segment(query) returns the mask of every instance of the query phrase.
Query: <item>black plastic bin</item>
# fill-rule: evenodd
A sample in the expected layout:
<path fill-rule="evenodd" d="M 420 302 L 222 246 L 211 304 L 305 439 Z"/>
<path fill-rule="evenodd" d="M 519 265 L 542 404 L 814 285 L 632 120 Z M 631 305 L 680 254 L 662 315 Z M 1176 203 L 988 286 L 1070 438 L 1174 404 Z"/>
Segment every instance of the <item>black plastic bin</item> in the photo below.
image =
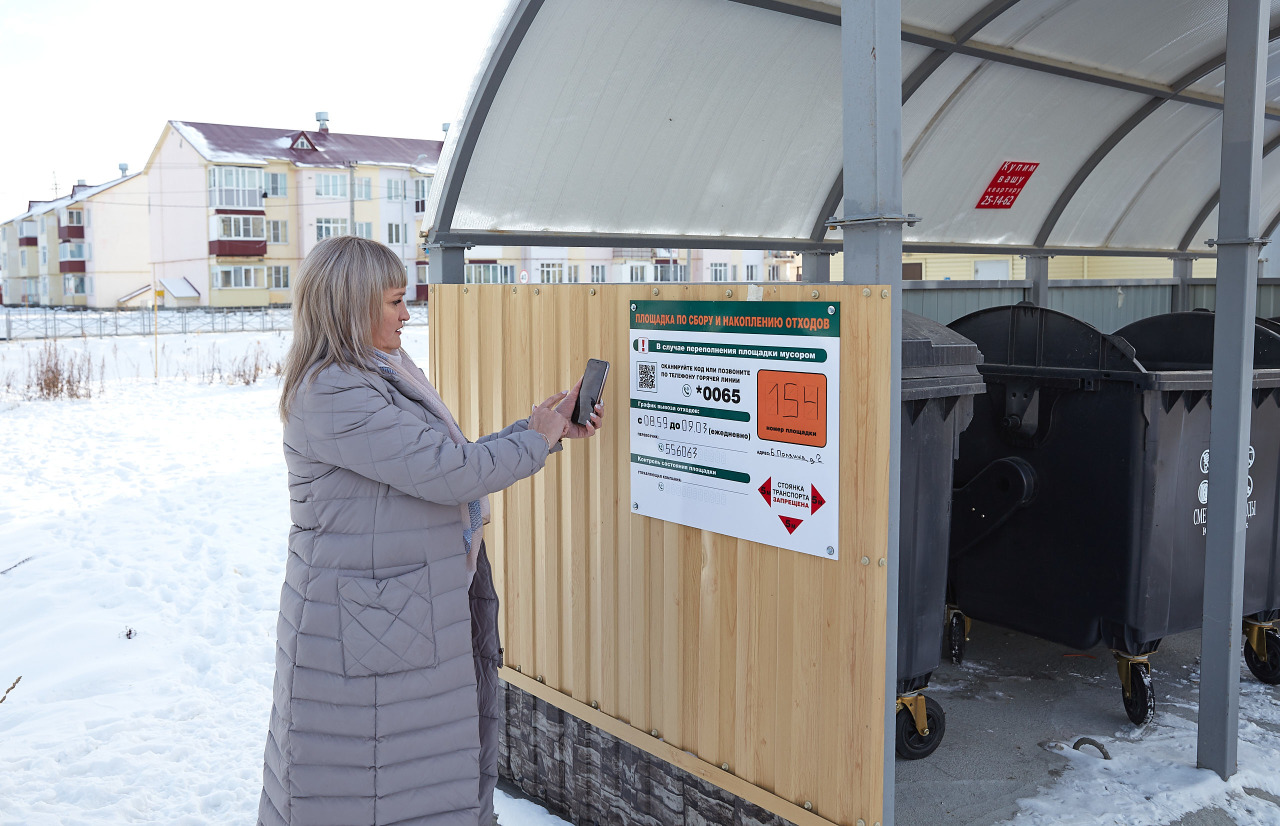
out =
<path fill-rule="evenodd" d="M 1103 642 L 1117 654 L 1126 712 L 1136 724 L 1149 720 L 1154 708 L 1147 658 L 1165 636 L 1201 626 L 1207 505 L 1213 314 L 1201 311 L 1148 318 L 1109 335 L 1063 313 L 1026 304 L 983 310 L 953 322 L 951 327 L 976 343 L 986 358 L 981 370 L 989 391 L 975 402 L 974 421 L 962 437 L 956 467 L 949 585 L 951 600 L 967 615 L 1080 649 Z M 1277 589 L 1277 472 L 1280 462 L 1280 336 L 1260 323 L 1255 329 L 1252 485 L 1245 612 L 1266 624 L 1280 607 Z"/>
<path fill-rule="evenodd" d="M 982 358 L 976 345 L 943 325 L 904 311 L 903 322 L 901 493 L 900 551 L 898 601 L 898 702 L 897 753 L 908 760 L 923 757 L 935 750 L 945 730 L 945 716 L 936 701 L 919 696 L 938 665 L 944 633 L 952 471 L 959 435 L 972 418 L 973 396 L 986 390 L 977 366 Z"/>

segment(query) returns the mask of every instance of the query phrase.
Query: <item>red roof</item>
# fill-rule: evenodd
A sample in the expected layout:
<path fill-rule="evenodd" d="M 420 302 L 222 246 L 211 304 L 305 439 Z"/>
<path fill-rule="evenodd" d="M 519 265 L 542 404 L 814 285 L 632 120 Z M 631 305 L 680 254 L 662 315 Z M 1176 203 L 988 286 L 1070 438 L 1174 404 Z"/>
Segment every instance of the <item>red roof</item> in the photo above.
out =
<path fill-rule="evenodd" d="M 359 135 L 305 130 L 305 135 L 315 148 L 294 150 L 292 146 L 299 133 L 298 129 L 281 129 L 174 121 L 170 125 L 210 162 L 228 162 L 264 163 L 269 160 L 285 160 L 300 166 L 342 166 L 350 162 L 376 164 L 412 166 L 420 169 L 433 170 L 437 164 L 443 143 L 439 141 Z"/>

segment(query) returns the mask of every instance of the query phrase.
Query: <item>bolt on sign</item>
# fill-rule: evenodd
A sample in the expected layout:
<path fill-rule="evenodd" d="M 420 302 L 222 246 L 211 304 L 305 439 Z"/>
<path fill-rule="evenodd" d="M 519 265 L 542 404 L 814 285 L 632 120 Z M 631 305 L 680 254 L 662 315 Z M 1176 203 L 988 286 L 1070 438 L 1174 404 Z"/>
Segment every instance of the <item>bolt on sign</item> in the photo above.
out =
<path fill-rule="evenodd" d="M 1002 164 L 976 205 L 976 209 L 1008 209 L 1012 207 L 1016 199 L 1039 164 L 1034 162 L 1015 162 L 1009 161 Z"/>
<path fill-rule="evenodd" d="M 839 302 L 634 301 L 630 306 L 630 411 L 631 495 L 633 513 L 830 559 L 838 559 L 839 479 Z"/>

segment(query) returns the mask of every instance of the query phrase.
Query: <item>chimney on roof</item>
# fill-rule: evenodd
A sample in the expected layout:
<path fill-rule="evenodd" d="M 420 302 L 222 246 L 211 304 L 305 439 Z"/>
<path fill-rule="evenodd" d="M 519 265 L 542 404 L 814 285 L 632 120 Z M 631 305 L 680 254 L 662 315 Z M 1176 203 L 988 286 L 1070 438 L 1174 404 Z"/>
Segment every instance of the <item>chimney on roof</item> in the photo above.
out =
<path fill-rule="evenodd" d="M 127 176 L 129 167 L 127 163 L 120 163 L 118 166 L 122 178 L 123 177 Z"/>
<path fill-rule="evenodd" d="M 86 183 L 86 179 L 78 179 L 76 183 L 77 186 L 81 186 L 82 187 L 87 185 Z"/>
<path fill-rule="evenodd" d="M 321 133 L 327 134 L 329 131 L 329 113 L 326 111 L 316 112 L 316 118 L 318 122 L 318 128 Z"/>
<path fill-rule="evenodd" d="M 446 123 L 442 123 L 441 128 L 443 133 L 447 134 L 450 128 L 451 123 L 447 122 Z"/>

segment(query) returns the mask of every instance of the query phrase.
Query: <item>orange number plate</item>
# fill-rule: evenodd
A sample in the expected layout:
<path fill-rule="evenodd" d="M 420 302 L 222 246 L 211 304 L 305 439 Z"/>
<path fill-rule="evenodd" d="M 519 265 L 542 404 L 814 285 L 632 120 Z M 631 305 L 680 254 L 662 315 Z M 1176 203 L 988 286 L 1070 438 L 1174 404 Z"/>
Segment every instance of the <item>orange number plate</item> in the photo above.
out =
<path fill-rule="evenodd" d="M 824 448 L 827 440 L 827 377 L 822 374 L 762 370 L 757 373 L 757 417 L 759 439 Z"/>

